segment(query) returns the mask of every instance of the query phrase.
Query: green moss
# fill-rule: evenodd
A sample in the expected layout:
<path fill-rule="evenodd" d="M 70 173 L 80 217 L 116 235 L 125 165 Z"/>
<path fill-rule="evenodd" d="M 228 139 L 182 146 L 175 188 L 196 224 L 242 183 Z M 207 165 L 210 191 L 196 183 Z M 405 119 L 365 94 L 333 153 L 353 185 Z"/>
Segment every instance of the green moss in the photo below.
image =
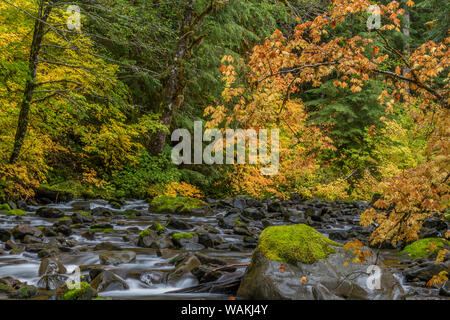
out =
<path fill-rule="evenodd" d="M 5 203 L 6 204 L 0 204 L 0 211 L 10 211 L 11 209 L 9 205 Z"/>
<path fill-rule="evenodd" d="M 89 217 L 87 218 L 91 217 L 91 214 L 87 212 L 83 211 L 81 211 L 80 214 L 85 217 Z"/>
<path fill-rule="evenodd" d="M 87 282 L 80 282 L 80 287 L 81 288 L 77 289 L 70 290 L 64 294 L 63 299 L 66 300 L 81 300 L 89 294 L 89 291 L 94 291 Z M 96 294 L 95 297 L 97 296 Z"/>
<path fill-rule="evenodd" d="M 162 195 L 154 198 L 150 204 L 150 208 L 158 213 L 166 212 L 187 213 L 194 209 L 201 208 L 208 205 L 206 203 L 198 199 L 193 198 L 181 197 L 174 197 Z"/>
<path fill-rule="evenodd" d="M 334 246 L 341 246 L 341 245 L 327 238 L 314 229 L 304 224 L 284 226 L 275 226 L 264 229 L 260 236 L 258 244 L 259 249 L 268 259 L 283 262 L 295 263 L 299 262 L 311 264 L 320 259 L 326 258 L 330 254 L 335 252 Z"/>
<path fill-rule="evenodd" d="M 418 240 L 406 246 L 403 251 L 400 252 L 400 254 L 404 254 L 414 259 L 419 258 L 425 258 L 429 255 L 439 250 L 446 245 L 450 245 L 450 242 L 444 239 L 438 238 L 427 238 L 425 239 Z M 432 241 L 438 248 L 436 251 L 432 252 L 429 251 L 429 246 Z"/>
<path fill-rule="evenodd" d="M 8 293 L 13 291 L 13 288 L 5 284 L 1 283 L 0 284 L 0 292 L 3 292 Z"/>
<path fill-rule="evenodd" d="M 193 237 L 193 233 L 174 233 L 176 234 L 172 234 L 172 239 L 178 241 L 181 239 L 189 239 Z"/>
<path fill-rule="evenodd" d="M 60 221 L 64 221 L 71 220 L 71 218 L 67 216 L 63 216 L 65 217 L 61 217 L 61 218 L 57 220 Z"/>
<path fill-rule="evenodd" d="M 152 224 L 151 229 L 155 230 L 156 232 L 161 233 L 165 231 L 165 229 L 160 223 L 156 222 Z"/>
<path fill-rule="evenodd" d="M 7 212 L 8 217 L 9 216 L 25 216 L 27 215 L 25 211 L 20 209 L 13 209 Z"/>
<path fill-rule="evenodd" d="M 90 231 L 95 232 L 111 233 L 114 232 L 114 229 L 108 228 L 90 228 Z"/>
<path fill-rule="evenodd" d="M 147 236 L 150 236 L 151 235 L 151 231 L 148 229 L 146 229 L 144 230 L 139 233 L 139 237 L 143 238 Z"/>
<path fill-rule="evenodd" d="M 120 203 L 116 201 L 112 201 L 109 203 L 113 208 L 118 209 L 120 209 L 122 207 Z"/>

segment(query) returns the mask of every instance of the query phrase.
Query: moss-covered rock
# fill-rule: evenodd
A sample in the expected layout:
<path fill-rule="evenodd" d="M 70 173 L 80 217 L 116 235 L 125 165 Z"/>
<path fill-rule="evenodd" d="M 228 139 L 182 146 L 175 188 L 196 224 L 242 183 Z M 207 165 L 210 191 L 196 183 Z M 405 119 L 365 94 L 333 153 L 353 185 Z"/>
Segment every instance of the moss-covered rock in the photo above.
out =
<path fill-rule="evenodd" d="M 173 234 L 172 235 L 172 239 L 176 241 L 178 241 L 182 239 L 191 239 L 193 237 L 193 233 L 175 233 Z"/>
<path fill-rule="evenodd" d="M 13 210 L 9 210 L 7 213 L 8 216 L 25 216 L 27 215 L 25 211 L 20 209 L 11 209 Z"/>
<path fill-rule="evenodd" d="M 314 229 L 304 224 L 297 224 L 299 225 L 279 226 L 268 227 L 261 233 L 258 244 L 258 248 L 264 256 L 271 260 L 293 263 L 299 262 L 311 264 L 320 259 L 327 258 L 330 253 L 335 253 L 335 246 L 340 246 L 342 245 L 327 238 Z"/>
<path fill-rule="evenodd" d="M 400 253 L 408 256 L 415 259 L 418 258 L 426 258 L 427 256 L 436 252 L 443 248 L 445 246 L 450 246 L 450 241 L 440 238 L 424 238 L 426 239 L 421 239 L 414 242 L 406 246 Z M 433 242 L 437 249 L 433 251 L 430 251 L 430 244 Z"/>
<path fill-rule="evenodd" d="M 75 289 L 70 290 L 65 293 L 63 297 L 64 300 L 90 300 L 96 298 L 98 295 L 97 291 L 90 286 L 89 283 L 85 282 L 80 282 L 80 287 Z"/>
<path fill-rule="evenodd" d="M 162 195 L 153 199 L 150 204 L 149 210 L 158 213 L 170 213 L 187 214 L 204 215 L 210 211 L 210 207 L 206 203 L 201 200 L 193 198 L 181 197 L 174 197 Z"/>
<path fill-rule="evenodd" d="M 11 210 L 10 206 L 6 203 L 4 204 L 0 204 L 0 211 L 9 211 Z"/>

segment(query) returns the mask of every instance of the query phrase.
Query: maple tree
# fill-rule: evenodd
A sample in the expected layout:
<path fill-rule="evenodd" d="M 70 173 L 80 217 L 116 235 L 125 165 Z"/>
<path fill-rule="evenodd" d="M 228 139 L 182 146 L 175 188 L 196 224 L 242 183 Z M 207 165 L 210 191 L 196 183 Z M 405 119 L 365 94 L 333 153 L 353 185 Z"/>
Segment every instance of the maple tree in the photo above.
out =
<path fill-rule="evenodd" d="M 389 34 L 401 31 L 401 17 L 405 11 L 396 0 L 380 7 L 382 27 L 365 37 L 358 35 L 345 38 L 333 31 L 348 19 L 365 22 L 370 2 L 362 0 L 356 1 L 337 0 L 332 3 L 330 10 L 310 21 L 298 24 L 293 35 L 288 37 L 277 31 L 261 45 L 254 47 L 248 61 L 235 61 L 230 57 L 224 57 L 221 69 L 224 79 L 223 103 L 206 109 L 205 114 L 210 116 L 209 126 L 254 128 L 269 127 L 281 129 L 280 172 L 274 177 L 264 177 L 253 168 L 235 165 L 233 174 L 236 180 L 235 188 L 254 194 L 260 193 L 259 187 L 280 195 L 282 190 L 296 190 L 295 185 L 301 185 L 318 167 L 317 157 L 320 151 L 334 148 L 332 142 L 316 123 L 306 123 L 308 112 L 303 102 L 296 94 L 306 86 L 319 87 L 325 80 L 334 79 L 333 85 L 340 88 L 349 88 L 352 93 L 360 93 L 371 79 L 381 79 L 386 85 L 377 100 L 386 107 L 383 122 L 392 123 L 387 117 L 398 108 L 409 110 L 416 124 L 429 129 L 426 148 L 425 161 L 407 170 L 394 170 L 379 184 L 375 181 L 373 188 L 383 191 L 383 195 L 372 208 L 362 215 L 362 225 L 367 226 L 375 222 L 379 225 L 371 237 L 372 243 L 378 243 L 388 239 L 394 242 L 404 239 L 410 241 L 417 239 L 417 234 L 424 219 L 436 213 L 440 214 L 449 208 L 448 175 L 449 92 L 448 74 L 450 37 L 439 43 L 428 41 L 422 44 L 409 54 L 397 50 L 389 40 Z M 372 139 L 376 136 L 377 127 L 371 126 L 367 132 Z M 244 77 L 240 78 L 236 68 L 240 69 Z M 247 181 L 245 185 L 236 181 Z M 412 1 L 406 5 L 414 6 Z M 343 186 L 338 180 L 337 186 Z M 327 184 L 333 190 L 333 184 Z"/>

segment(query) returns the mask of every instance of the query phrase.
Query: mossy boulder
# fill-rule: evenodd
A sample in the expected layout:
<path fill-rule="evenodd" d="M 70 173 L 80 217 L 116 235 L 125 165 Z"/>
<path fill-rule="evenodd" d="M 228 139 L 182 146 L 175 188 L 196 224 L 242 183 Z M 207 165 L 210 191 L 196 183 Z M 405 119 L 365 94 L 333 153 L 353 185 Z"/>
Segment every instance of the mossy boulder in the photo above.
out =
<path fill-rule="evenodd" d="M 11 207 L 6 203 L 2 204 L 0 204 L 0 211 L 10 211 L 11 209 Z"/>
<path fill-rule="evenodd" d="M 64 293 L 63 298 L 65 300 L 91 300 L 97 297 L 98 295 L 97 291 L 90 286 L 89 283 L 85 282 L 80 282 L 79 284 L 79 288 L 76 288 L 68 291 Z"/>
<path fill-rule="evenodd" d="M 400 253 L 406 255 L 411 258 L 417 259 L 418 258 L 425 258 L 431 254 L 435 253 L 446 246 L 450 246 L 450 241 L 440 238 L 424 238 L 426 239 L 421 239 L 414 242 L 406 246 Z M 430 246 L 432 242 L 436 246 L 435 250 L 430 251 Z"/>
<path fill-rule="evenodd" d="M 297 300 L 326 300 L 357 299 L 374 300 L 381 299 L 385 300 L 400 299 L 404 293 L 401 284 L 373 253 L 362 263 L 347 263 L 354 258 L 352 250 L 345 250 L 341 245 L 330 240 L 312 228 L 303 224 L 296 225 L 269 227 L 264 230 L 260 237 L 258 245 L 253 253 L 251 262 L 244 275 L 237 293 L 238 297 L 245 299 L 270 300 L 286 299 Z M 381 270 L 380 289 L 375 290 L 367 285 L 369 278 L 368 268 L 375 263 Z M 368 247 L 363 250 L 370 252 Z"/>
<path fill-rule="evenodd" d="M 327 258 L 329 254 L 336 252 L 334 247 L 342 245 L 327 238 L 312 228 L 304 224 L 297 224 L 299 225 L 279 226 L 268 227 L 261 233 L 258 244 L 258 248 L 268 259 L 276 261 L 294 263 L 299 262 L 311 264 L 320 259 Z"/>
<path fill-rule="evenodd" d="M 12 209 L 9 204 L 5 203 L 6 204 L 0 204 L 0 212 L 5 214 L 8 216 L 25 216 L 27 215 L 25 211 L 20 209 Z"/>
<path fill-rule="evenodd" d="M 24 210 L 18 209 L 13 209 L 7 212 L 8 217 L 9 216 L 26 216 L 27 214 Z"/>
<path fill-rule="evenodd" d="M 208 204 L 201 200 L 200 199 L 184 197 L 174 197 L 162 195 L 154 198 L 151 202 L 149 208 L 149 212 L 164 213 L 175 213 L 183 215 L 196 215 L 200 216 L 207 215 L 211 213 L 211 209 Z"/>

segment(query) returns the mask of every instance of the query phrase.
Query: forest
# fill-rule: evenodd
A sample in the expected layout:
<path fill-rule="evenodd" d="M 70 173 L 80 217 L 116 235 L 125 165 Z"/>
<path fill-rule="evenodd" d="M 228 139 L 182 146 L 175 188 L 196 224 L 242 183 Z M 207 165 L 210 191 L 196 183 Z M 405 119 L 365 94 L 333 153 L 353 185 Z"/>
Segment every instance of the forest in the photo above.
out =
<path fill-rule="evenodd" d="M 363 299 L 449 299 L 450 295 L 450 116 L 450 1 L 444 0 L 89 0 L 0 0 L 0 299 L 59 299 L 72 300 L 148 298 L 165 299 Z M 260 139 L 252 142 L 249 132 Z M 230 141 L 226 133 L 235 131 Z"/>

